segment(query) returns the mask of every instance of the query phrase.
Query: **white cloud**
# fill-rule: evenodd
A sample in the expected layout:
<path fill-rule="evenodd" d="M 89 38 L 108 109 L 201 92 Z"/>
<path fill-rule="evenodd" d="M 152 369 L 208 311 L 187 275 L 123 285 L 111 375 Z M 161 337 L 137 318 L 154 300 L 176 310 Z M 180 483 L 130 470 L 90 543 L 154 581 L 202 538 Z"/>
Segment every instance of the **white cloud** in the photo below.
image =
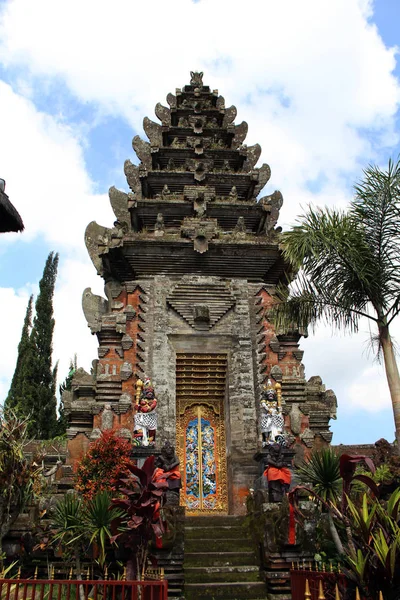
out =
<path fill-rule="evenodd" d="M 40 235 L 63 252 L 55 303 L 56 317 L 55 358 L 61 357 L 60 374 L 64 374 L 69 358 L 76 350 L 88 368 L 95 346 L 80 311 L 80 294 L 88 284 L 99 289 L 100 283 L 88 261 L 83 243 L 83 230 L 91 219 L 108 226 L 114 221 L 106 197 L 93 194 L 93 184 L 85 168 L 83 152 L 84 132 L 37 110 L 31 100 L 43 85 L 61 80 L 81 102 L 93 102 L 104 112 L 124 117 L 139 131 L 145 114 L 152 118 L 154 105 L 189 80 L 189 70 L 205 70 L 204 82 L 224 94 L 228 106 L 233 103 L 238 107 L 238 122 L 244 119 L 249 122 L 248 144 L 259 142 L 263 149 L 262 159 L 271 165 L 273 176 L 268 189 L 280 188 L 285 198 L 280 224 L 288 224 L 308 203 L 344 206 L 350 197 L 348 182 L 359 176 L 366 162 L 381 160 L 383 150 L 389 155 L 398 138 L 394 120 L 400 98 L 399 82 L 394 78 L 395 50 L 385 47 L 375 26 L 371 24 L 372 2 L 365 0 L 310 0 L 306 2 L 249 0 L 244 4 L 238 0 L 202 0 L 196 4 L 187 0 L 141 2 L 132 0 L 96 1 L 13 0 L 3 4 L 0 25 L 0 62 L 12 73 L 16 67 L 15 90 L 0 82 L 1 166 L 7 174 L 8 191 L 28 227 L 24 236 L 1 238 L 0 244 L 26 243 Z M 365 336 L 334 338 L 321 327 L 316 336 L 304 342 L 307 374 L 321 373 L 329 387 L 334 387 L 345 407 L 358 406 L 365 391 L 377 389 L 381 376 L 362 352 Z M 22 322 L 27 292 L 10 294 L 3 289 L 4 301 L 16 323 Z M 306 183 L 320 178 L 324 182 L 319 193 L 310 193 Z M 15 353 L 20 331 L 19 327 L 8 347 Z M 373 147 L 364 129 L 374 130 L 377 142 Z M 12 376 L 11 357 L 3 368 Z M 127 125 L 127 139 L 133 134 Z"/>

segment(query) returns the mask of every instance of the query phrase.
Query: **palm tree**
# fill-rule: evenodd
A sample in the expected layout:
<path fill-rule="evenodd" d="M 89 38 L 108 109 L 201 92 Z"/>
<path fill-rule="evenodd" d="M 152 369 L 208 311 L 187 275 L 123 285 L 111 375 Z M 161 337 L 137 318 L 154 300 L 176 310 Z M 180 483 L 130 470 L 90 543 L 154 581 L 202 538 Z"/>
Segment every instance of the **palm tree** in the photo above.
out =
<path fill-rule="evenodd" d="M 372 340 L 378 344 L 378 355 L 382 352 L 393 408 L 396 432 L 397 445 L 400 452 L 400 379 L 389 329 L 392 322 L 400 311 L 400 160 L 395 163 L 390 160 L 387 171 L 374 166 L 368 166 L 364 171 L 364 179 L 355 186 L 355 197 L 347 212 L 329 209 L 311 208 L 302 216 L 298 218 L 298 224 L 289 231 L 282 234 L 282 248 L 284 256 L 293 267 L 300 270 L 298 276 L 291 289 L 279 288 L 275 314 L 275 323 L 278 329 L 295 323 L 301 326 L 314 325 L 320 320 L 330 323 L 337 328 L 357 332 L 360 319 L 364 317 L 375 323 L 376 335 Z"/>

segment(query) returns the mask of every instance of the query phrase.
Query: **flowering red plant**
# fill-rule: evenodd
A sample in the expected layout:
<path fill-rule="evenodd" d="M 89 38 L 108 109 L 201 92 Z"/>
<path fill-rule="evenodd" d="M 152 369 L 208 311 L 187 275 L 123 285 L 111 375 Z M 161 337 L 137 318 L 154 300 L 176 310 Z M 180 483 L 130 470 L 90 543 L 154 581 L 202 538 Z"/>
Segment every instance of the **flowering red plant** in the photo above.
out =
<path fill-rule="evenodd" d="M 133 462 L 130 457 L 131 449 L 131 443 L 121 438 L 114 432 L 110 430 L 102 433 L 101 437 L 91 444 L 88 451 L 78 464 L 75 487 L 77 491 L 81 492 L 85 499 L 92 499 L 96 493 L 103 490 L 113 492 L 115 491 L 118 483 L 121 479 L 128 476 Z"/>

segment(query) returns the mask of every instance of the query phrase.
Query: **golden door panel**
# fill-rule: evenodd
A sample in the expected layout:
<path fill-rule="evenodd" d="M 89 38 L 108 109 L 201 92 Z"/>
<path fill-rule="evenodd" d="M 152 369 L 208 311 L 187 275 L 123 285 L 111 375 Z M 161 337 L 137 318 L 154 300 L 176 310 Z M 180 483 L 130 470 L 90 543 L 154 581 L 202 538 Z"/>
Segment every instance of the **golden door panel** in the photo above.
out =
<path fill-rule="evenodd" d="M 221 416 L 216 414 L 212 408 L 202 404 L 198 404 L 186 409 L 180 420 L 180 439 L 179 450 L 182 469 L 182 478 L 181 503 L 190 513 L 215 512 L 227 512 L 226 473 L 225 438 L 223 423 L 221 423 Z"/>

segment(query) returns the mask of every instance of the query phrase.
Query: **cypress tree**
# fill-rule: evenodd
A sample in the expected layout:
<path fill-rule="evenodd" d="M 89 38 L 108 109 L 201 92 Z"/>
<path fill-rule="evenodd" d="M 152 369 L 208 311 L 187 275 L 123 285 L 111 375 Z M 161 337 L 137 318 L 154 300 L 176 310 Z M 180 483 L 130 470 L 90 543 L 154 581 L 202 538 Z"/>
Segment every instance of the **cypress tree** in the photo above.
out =
<path fill-rule="evenodd" d="M 66 432 L 68 424 L 64 409 L 63 396 L 64 391 L 70 391 L 72 388 L 72 382 L 73 376 L 77 368 L 77 355 L 75 354 L 73 359 L 70 360 L 69 372 L 64 381 L 64 382 L 59 385 L 59 393 L 60 397 L 59 414 L 57 422 L 57 435 L 64 435 Z"/>
<path fill-rule="evenodd" d="M 52 340 L 55 322 L 53 316 L 53 298 L 58 265 L 58 255 L 52 252 L 48 256 L 39 286 L 39 294 L 36 301 L 35 308 L 36 313 L 33 322 L 33 328 L 31 334 L 31 342 L 30 349 L 32 353 L 30 365 L 26 365 L 30 372 L 26 373 L 29 393 L 26 397 L 27 407 L 32 416 L 31 424 L 29 433 L 39 439 L 48 439 L 56 435 L 57 423 L 56 409 L 57 403 L 55 394 L 57 366 L 52 370 Z"/>
<path fill-rule="evenodd" d="M 23 402 L 23 372 L 24 372 L 27 355 L 29 353 L 30 337 L 32 325 L 32 315 L 33 295 L 31 295 L 28 302 L 27 308 L 18 349 L 17 361 L 9 392 L 4 405 L 4 409 L 12 409 L 17 413 L 19 413 Z"/>

